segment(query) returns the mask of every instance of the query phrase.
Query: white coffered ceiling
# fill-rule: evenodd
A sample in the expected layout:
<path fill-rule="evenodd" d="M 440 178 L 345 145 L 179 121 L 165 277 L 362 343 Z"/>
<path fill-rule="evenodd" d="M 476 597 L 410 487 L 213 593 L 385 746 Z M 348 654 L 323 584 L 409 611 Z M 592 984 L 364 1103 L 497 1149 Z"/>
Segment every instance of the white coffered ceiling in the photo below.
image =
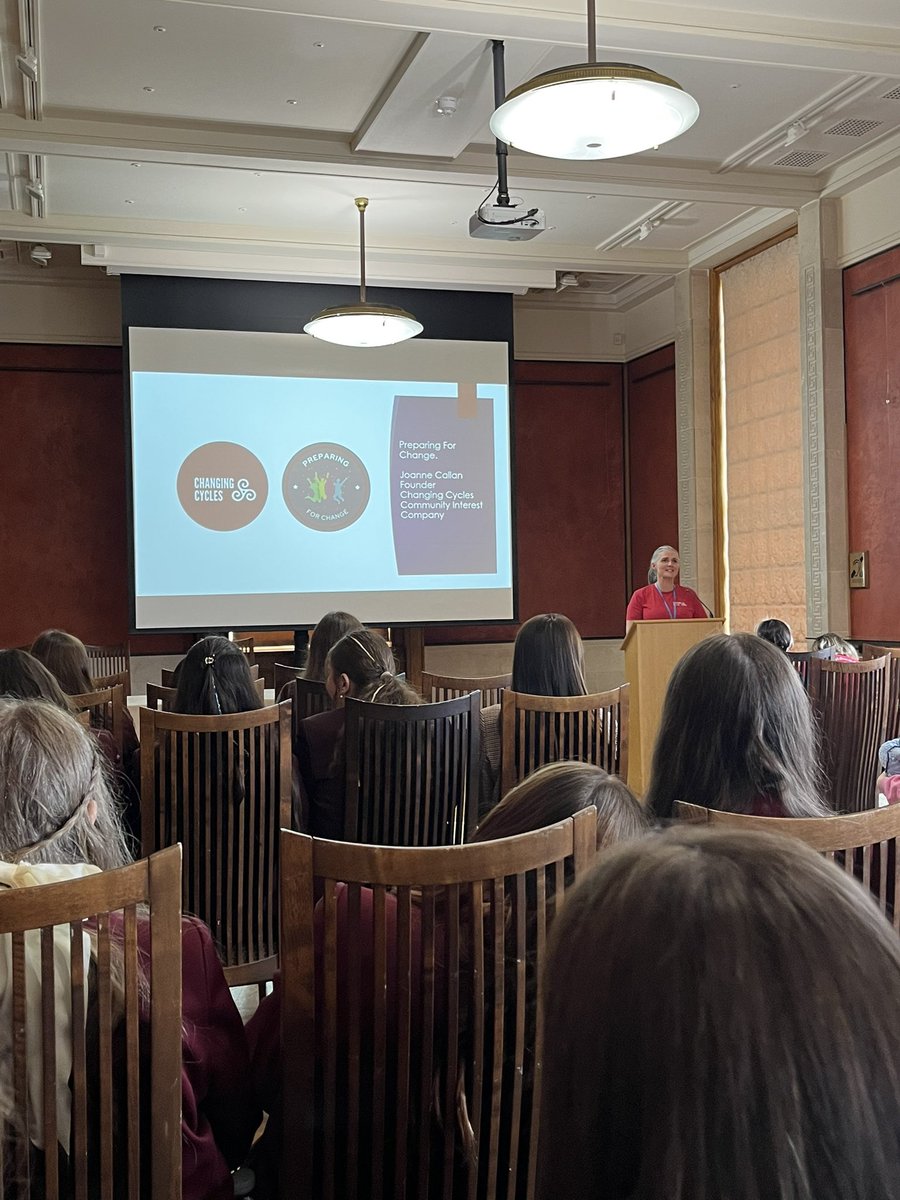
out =
<path fill-rule="evenodd" d="M 900 2 L 890 0 L 751 0 L 601 0 L 599 34 L 603 58 L 640 62 L 680 81 L 700 102 L 701 118 L 685 137 L 628 160 L 576 164 L 510 153 L 511 192 L 546 213 L 547 230 L 527 243 L 471 240 L 467 220 L 493 186 L 491 38 L 504 39 L 509 89 L 536 72 L 585 58 L 585 0 L 44 0 L 0 1 L 0 241 L 81 244 L 84 261 L 109 269 L 297 279 L 352 280 L 356 269 L 356 194 L 371 197 L 368 225 L 371 282 L 510 290 L 556 289 L 563 273 L 576 273 L 581 294 L 627 308 L 687 265 L 708 262 L 725 247 L 789 226 L 801 204 L 900 162 Z M 31 82 L 15 63 L 32 46 L 38 80 Z M 457 98 L 454 116 L 440 117 L 434 101 L 443 94 Z M 21 257 L 0 255 L 0 272 Z"/>

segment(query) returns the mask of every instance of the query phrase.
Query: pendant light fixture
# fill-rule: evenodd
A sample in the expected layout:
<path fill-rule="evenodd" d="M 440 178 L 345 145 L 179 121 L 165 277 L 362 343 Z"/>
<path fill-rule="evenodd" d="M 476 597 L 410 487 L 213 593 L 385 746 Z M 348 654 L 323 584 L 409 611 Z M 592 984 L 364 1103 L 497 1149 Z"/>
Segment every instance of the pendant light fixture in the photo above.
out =
<path fill-rule="evenodd" d="M 596 0 L 588 0 L 588 62 L 544 72 L 512 91 L 492 115 L 489 126 L 497 138 L 523 151 L 563 159 L 604 159 L 631 155 L 667 142 L 688 130 L 699 116 L 699 105 L 678 83 L 647 68 L 625 63 L 597 62 L 596 37 Z"/>
<path fill-rule="evenodd" d="M 392 345 L 416 336 L 424 330 L 422 324 L 412 315 L 398 307 L 366 303 L 365 244 L 365 213 L 369 199 L 359 196 L 354 202 L 359 212 L 360 276 L 360 302 L 353 304 L 342 304 L 324 309 L 314 316 L 304 327 L 304 332 L 323 340 L 340 345 L 354 347 L 370 347 Z"/>

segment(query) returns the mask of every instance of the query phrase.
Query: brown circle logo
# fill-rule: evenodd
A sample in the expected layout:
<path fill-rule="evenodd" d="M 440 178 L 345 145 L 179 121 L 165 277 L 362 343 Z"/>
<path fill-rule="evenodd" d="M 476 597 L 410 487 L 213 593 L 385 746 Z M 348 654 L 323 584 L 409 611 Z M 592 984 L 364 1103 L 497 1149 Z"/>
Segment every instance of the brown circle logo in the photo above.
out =
<path fill-rule="evenodd" d="M 283 478 L 283 496 L 287 507 L 296 520 L 308 528 L 323 531 L 337 531 L 352 525 L 364 512 L 370 498 L 370 482 L 367 470 L 361 459 L 350 449 L 335 443 L 316 443 L 306 447 L 295 454 L 286 467 Z"/>
<path fill-rule="evenodd" d="M 211 530 L 232 531 L 249 525 L 262 511 L 268 497 L 268 481 L 264 467 L 258 458 L 244 446 L 229 442 L 211 442 L 196 448 L 184 460 L 177 477 L 177 493 L 184 511 L 196 523 Z"/>

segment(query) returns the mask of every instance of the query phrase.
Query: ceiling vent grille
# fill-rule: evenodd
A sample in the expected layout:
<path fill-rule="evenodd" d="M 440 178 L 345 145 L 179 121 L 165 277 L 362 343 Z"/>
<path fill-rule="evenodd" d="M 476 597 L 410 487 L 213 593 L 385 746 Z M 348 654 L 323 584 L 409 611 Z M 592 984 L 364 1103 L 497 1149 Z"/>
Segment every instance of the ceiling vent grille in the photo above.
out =
<path fill-rule="evenodd" d="M 772 165 L 793 168 L 807 168 L 813 166 L 828 156 L 826 152 L 806 151 L 794 151 L 776 160 Z"/>
<path fill-rule="evenodd" d="M 860 138 L 882 125 L 883 121 L 868 119 L 846 118 L 823 132 L 827 135 Z"/>
<path fill-rule="evenodd" d="M 900 85 L 892 89 L 881 97 L 886 100 L 900 100 Z"/>

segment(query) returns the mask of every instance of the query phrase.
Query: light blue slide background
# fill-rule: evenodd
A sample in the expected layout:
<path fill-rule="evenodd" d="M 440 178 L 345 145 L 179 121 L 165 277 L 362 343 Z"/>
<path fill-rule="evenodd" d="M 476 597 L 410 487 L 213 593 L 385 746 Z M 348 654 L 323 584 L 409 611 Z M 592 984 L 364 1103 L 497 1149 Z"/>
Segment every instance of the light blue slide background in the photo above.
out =
<path fill-rule="evenodd" d="M 455 396 L 457 384 L 136 372 L 132 377 L 132 426 L 135 571 L 137 596 L 269 594 L 287 592 L 459 589 L 511 587 L 511 535 L 508 388 L 501 384 L 478 384 L 478 396 L 493 398 L 498 571 L 494 574 L 398 576 L 393 549 L 389 485 L 391 419 L 394 395 Z M 194 448 L 212 441 L 232 441 L 247 447 L 264 464 L 269 482 L 268 501 L 257 519 L 244 529 L 223 532 L 204 529 L 189 518 L 178 501 L 175 481 L 182 462 Z M 293 518 L 282 500 L 282 477 L 289 460 L 303 447 L 319 441 L 334 441 L 354 451 L 365 463 L 371 480 L 371 497 L 365 513 L 348 529 L 325 533 L 307 529 Z M 408 470 L 432 470 L 442 464 L 409 461 Z"/>

